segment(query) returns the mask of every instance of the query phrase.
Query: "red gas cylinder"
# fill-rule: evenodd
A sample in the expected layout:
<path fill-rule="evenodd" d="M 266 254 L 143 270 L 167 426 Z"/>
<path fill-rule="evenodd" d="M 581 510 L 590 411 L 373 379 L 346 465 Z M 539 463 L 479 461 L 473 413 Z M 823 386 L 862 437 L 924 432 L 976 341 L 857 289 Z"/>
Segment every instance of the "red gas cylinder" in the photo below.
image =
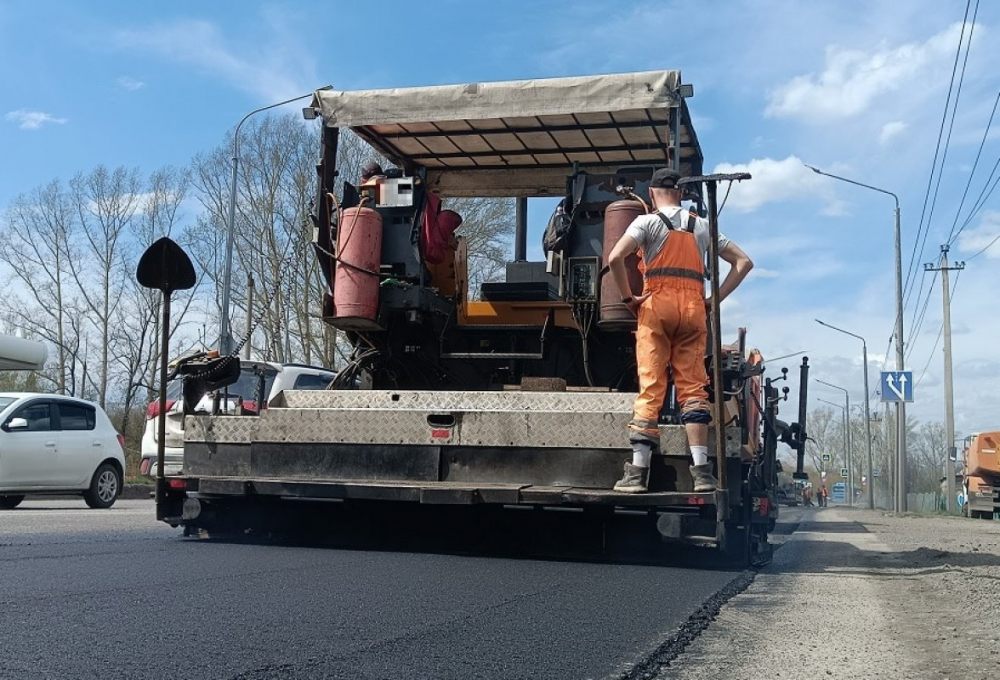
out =
<path fill-rule="evenodd" d="M 604 226 L 602 267 L 608 267 L 608 257 L 615 245 L 635 218 L 645 213 L 644 207 L 640 202 L 632 200 L 620 200 L 612 203 L 606 208 L 604 216 Z M 635 318 L 624 304 L 619 301 L 626 293 L 620 292 L 609 270 L 603 276 L 601 282 L 601 304 L 599 325 L 604 326 L 619 325 L 630 326 L 635 324 Z M 625 265 L 633 295 L 641 294 L 643 287 L 643 277 L 640 271 L 638 254 L 633 254 L 626 259 Z"/>
<path fill-rule="evenodd" d="M 354 207 L 343 210 L 340 221 L 337 238 L 337 248 L 338 260 L 335 271 L 334 294 L 334 319 L 338 320 L 337 326 L 346 329 L 357 329 L 376 328 L 379 293 L 379 278 L 377 274 L 380 267 L 383 226 L 381 216 L 374 208 Z"/>

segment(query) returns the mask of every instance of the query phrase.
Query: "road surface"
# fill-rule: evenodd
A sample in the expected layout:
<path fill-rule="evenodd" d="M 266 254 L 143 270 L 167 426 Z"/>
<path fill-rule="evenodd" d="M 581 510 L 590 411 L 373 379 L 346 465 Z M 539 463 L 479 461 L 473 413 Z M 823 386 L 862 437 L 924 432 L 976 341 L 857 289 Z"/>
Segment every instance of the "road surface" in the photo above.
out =
<path fill-rule="evenodd" d="M 26 501 L 17 509 L 0 513 L 0 596 L 5 630 L 0 638 L 0 677 L 35 678 L 177 677 L 246 678 L 619 678 L 675 632 L 688 617 L 740 574 L 732 572 L 673 567 L 285 545 L 233 543 L 189 539 L 154 520 L 152 501 L 121 501 L 109 511 L 87 510 L 82 501 Z"/>

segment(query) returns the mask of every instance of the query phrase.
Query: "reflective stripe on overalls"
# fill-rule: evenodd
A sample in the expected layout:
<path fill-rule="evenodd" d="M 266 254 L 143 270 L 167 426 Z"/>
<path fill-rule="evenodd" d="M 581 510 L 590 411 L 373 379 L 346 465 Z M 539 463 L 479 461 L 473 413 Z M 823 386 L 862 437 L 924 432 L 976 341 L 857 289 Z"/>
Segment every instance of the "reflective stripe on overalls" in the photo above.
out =
<path fill-rule="evenodd" d="M 658 419 L 668 390 L 668 367 L 672 369 L 682 422 L 708 422 L 710 418 L 706 387 L 707 379 L 704 362 L 707 334 L 704 294 L 704 263 L 694 234 L 695 216 L 689 217 L 686 229 L 679 229 L 661 213 L 657 213 L 670 230 L 659 253 L 646 265 L 644 293 L 652 293 L 639 309 L 636 336 L 636 350 L 639 384 L 639 394 L 634 404 L 633 419 L 629 426 L 633 440 L 648 440 L 659 443 Z"/>

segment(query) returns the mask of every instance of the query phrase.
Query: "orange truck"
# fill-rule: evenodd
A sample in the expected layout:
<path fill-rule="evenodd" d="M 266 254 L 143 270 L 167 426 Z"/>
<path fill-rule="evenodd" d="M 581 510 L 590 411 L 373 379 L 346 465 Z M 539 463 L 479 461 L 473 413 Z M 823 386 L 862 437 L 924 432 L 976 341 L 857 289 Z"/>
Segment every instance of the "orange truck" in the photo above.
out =
<path fill-rule="evenodd" d="M 971 518 L 992 519 L 1000 510 L 1000 447 L 1000 432 L 985 432 L 971 435 L 966 441 L 964 490 L 967 501 L 964 507 L 964 514 Z"/>

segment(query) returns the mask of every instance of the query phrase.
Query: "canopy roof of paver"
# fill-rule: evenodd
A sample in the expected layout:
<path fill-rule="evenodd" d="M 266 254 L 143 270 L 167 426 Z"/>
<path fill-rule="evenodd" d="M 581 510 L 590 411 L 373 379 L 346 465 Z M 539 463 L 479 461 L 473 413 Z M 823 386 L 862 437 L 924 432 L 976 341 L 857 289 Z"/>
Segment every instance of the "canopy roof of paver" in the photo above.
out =
<path fill-rule="evenodd" d="M 684 98 L 680 94 L 680 71 L 653 71 L 636 73 L 359 91 L 318 90 L 313 101 L 327 125 L 352 129 L 381 153 L 402 166 L 426 168 L 428 184 L 445 195 L 560 195 L 565 191 L 566 177 L 575 163 L 584 171 L 605 173 L 627 166 L 669 166 L 670 148 L 679 142 L 679 169 L 682 175 L 702 174 L 702 154 Z"/>

